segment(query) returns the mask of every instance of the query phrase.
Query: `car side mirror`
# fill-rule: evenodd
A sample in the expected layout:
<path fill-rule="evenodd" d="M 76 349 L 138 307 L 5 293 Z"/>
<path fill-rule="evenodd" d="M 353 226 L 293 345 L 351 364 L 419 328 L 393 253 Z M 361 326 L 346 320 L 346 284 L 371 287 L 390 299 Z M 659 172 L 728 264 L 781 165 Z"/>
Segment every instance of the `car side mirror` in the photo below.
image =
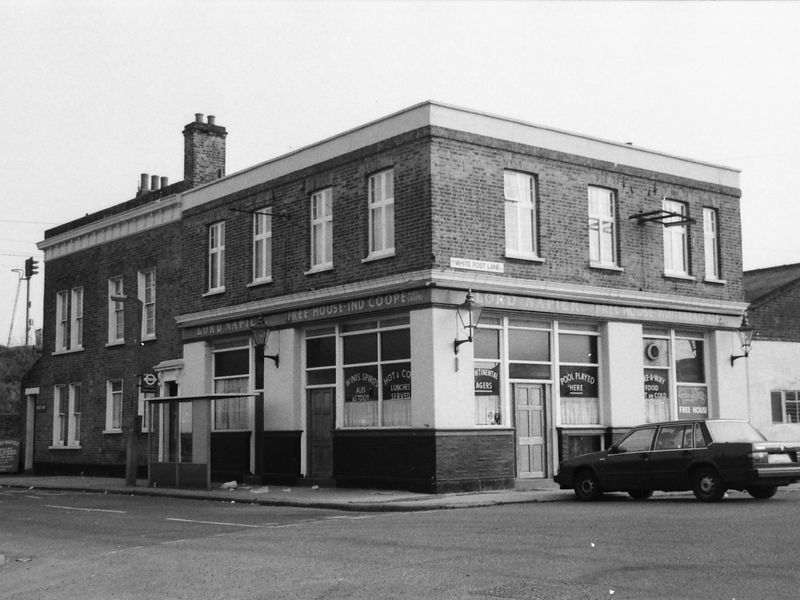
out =
<path fill-rule="evenodd" d="M 608 450 L 608 454 L 611 454 L 624 453 L 625 449 L 615 445 L 612 445 Z"/>

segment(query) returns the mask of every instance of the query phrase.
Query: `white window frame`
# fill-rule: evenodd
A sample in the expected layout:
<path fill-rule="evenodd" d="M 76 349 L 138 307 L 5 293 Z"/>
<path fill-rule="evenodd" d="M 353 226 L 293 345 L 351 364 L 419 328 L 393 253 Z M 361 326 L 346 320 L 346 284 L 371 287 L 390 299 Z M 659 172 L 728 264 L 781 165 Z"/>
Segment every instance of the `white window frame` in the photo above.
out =
<path fill-rule="evenodd" d="M 124 397 L 124 382 L 120 379 L 107 380 L 106 411 L 106 420 L 104 433 L 121 433 L 122 428 Z M 116 408 L 116 419 L 115 416 L 115 406 Z M 118 385 L 118 389 L 114 388 Z"/>
<path fill-rule="evenodd" d="M 68 385 L 60 384 L 54 386 L 53 407 L 53 435 L 52 448 L 80 448 L 80 423 L 81 383 L 72 383 Z"/>
<path fill-rule="evenodd" d="M 112 300 L 111 297 L 124 295 L 124 285 L 122 276 L 118 276 L 108 279 L 108 345 L 124 344 L 124 302 Z"/>
<path fill-rule="evenodd" d="M 208 289 L 207 293 L 219 293 L 225 291 L 225 221 L 220 221 L 209 225 L 208 231 Z"/>
<path fill-rule="evenodd" d="M 310 201 L 310 267 L 309 273 L 333 268 L 332 253 L 332 227 L 333 221 L 332 188 L 327 188 L 312 194 Z"/>
<path fill-rule="evenodd" d="M 776 421 L 773 413 L 772 424 L 788 424 L 797 425 L 800 421 L 800 393 L 796 390 L 775 390 L 771 392 L 771 401 L 775 401 L 774 395 L 780 395 L 782 421 Z M 787 405 L 791 405 L 795 408 L 792 410 L 787 410 Z M 787 397 L 791 394 L 791 398 Z M 774 414 L 774 406 L 773 411 Z"/>
<path fill-rule="evenodd" d="M 252 279 L 251 284 L 267 283 L 272 281 L 272 217 L 271 208 L 266 208 L 258 211 L 253 214 L 253 235 L 252 258 L 253 266 Z"/>
<path fill-rule="evenodd" d="M 590 266 L 618 268 L 616 212 L 617 196 L 614 190 L 597 186 L 588 186 L 588 204 L 590 251 Z"/>
<path fill-rule="evenodd" d="M 233 340 L 215 346 L 212 350 L 212 382 L 214 393 L 240 393 L 241 397 L 226 399 L 217 399 L 212 401 L 212 431 L 246 431 L 251 430 L 255 415 L 251 392 L 253 385 L 252 377 L 253 349 L 249 340 Z M 216 372 L 216 355 L 227 352 L 240 352 L 244 350 L 248 351 L 247 370 L 233 375 L 218 376 Z M 222 405 L 232 405 L 236 403 L 236 407 L 231 408 L 233 414 L 239 416 L 244 415 L 244 426 L 239 428 L 235 427 L 218 427 L 218 417 L 225 414 L 228 409 Z M 232 383 L 234 387 L 245 388 L 234 392 L 225 391 Z"/>
<path fill-rule="evenodd" d="M 505 253 L 507 257 L 529 260 L 540 260 L 538 253 L 537 218 L 537 183 L 534 175 L 518 171 L 506 169 L 504 173 L 504 202 L 506 249 Z"/>
<path fill-rule="evenodd" d="M 718 227 L 719 223 L 718 212 L 715 208 L 707 207 L 703 207 L 704 244 L 705 268 L 705 278 L 707 281 L 722 282 L 720 265 L 719 242 L 719 231 Z"/>
<path fill-rule="evenodd" d="M 664 226 L 663 238 L 664 242 L 664 275 L 685 278 L 690 277 L 689 264 L 689 236 L 688 227 L 686 223 L 678 225 Z M 666 211 L 679 214 L 684 218 L 688 216 L 688 207 L 686 203 L 674 200 L 664 199 L 661 207 Z"/>
<path fill-rule="evenodd" d="M 395 255 L 394 198 L 394 168 L 389 168 L 369 176 L 368 183 L 369 248 L 367 260 L 381 258 Z"/>
<path fill-rule="evenodd" d="M 83 311 L 84 287 L 77 287 L 72 289 L 70 298 L 71 302 L 70 311 L 70 347 L 74 350 L 79 350 L 83 349 Z"/>
<path fill-rule="evenodd" d="M 56 330 L 55 351 L 60 352 L 67 351 L 69 347 L 69 293 L 66 289 L 57 293 L 56 302 Z"/>
<path fill-rule="evenodd" d="M 141 302 L 141 321 L 140 340 L 151 340 L 156 339 L 156 290 L 157 286 L 156 267 L 138 272 L 138 297 Z"/>

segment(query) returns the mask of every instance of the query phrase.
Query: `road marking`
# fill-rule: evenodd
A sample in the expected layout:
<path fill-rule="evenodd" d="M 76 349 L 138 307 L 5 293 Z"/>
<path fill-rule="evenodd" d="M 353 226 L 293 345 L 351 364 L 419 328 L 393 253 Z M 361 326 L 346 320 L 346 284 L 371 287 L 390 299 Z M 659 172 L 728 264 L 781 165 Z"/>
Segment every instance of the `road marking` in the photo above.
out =
<path fill-rule="evenodd" d="M 166 520 L 179 522 L 212 525 L 255 528 L 262 528 L 275 525 L 271 523 L 259 525 L 226 522 L 208 521 L 187 519 L 175 518 L 166 518 Z"/>
<path fill-rule="evenodd" d="M 127 511 L 114 510 L 108 509 L 97 509 L 89 508 L 75 507 L 52 505 L 45 505 L 46 507 L 58 509 L 67 510 L 89 512 L 100 512 L 122 514 L 127 514 Z"/>

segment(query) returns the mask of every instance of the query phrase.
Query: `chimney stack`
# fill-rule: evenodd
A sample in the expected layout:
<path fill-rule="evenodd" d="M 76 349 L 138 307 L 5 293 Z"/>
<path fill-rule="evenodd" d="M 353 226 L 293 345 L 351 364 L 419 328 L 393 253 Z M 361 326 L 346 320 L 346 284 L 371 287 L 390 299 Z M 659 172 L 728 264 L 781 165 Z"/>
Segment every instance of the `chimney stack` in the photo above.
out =
<path fill-rule="evenodd" d="M 226 128 L 215 124 L 215 116 L 211 115 L 207 116 L 207 122 L 203 122 L 203 113 L 195 113 L 195 121 L 186 125 L 183 131 L 184 139 L 184 180 L 190 188 L 224 177 L 226 156 L 225 141 L 227 134 Z"/>

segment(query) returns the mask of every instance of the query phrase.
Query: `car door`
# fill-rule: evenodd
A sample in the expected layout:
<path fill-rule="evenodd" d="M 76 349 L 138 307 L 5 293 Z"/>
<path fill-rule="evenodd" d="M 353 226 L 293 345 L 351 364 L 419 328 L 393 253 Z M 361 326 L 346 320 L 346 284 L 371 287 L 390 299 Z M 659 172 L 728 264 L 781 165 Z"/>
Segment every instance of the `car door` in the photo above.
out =
<path fill-rule="evenodd" d="M 633 430 L 609 450 L 601 471 L 601 485 L 605 490 L 610 491 L 646 489 L 652 489 L 650 481 L 648 463 L 656 430 L 656 426 L 637 428 Z"/>
<path fill-rule="evenodd" d="M 692 423 L 676 424 L 664 425 L 659 428 L 654 447 L 649 459 L 650 479 L 652 483 L 652 489 L 665 490 L 673 490 L 688 489 L 689 482 L 686 474 L 693 455 L 692 442 Z"/>

